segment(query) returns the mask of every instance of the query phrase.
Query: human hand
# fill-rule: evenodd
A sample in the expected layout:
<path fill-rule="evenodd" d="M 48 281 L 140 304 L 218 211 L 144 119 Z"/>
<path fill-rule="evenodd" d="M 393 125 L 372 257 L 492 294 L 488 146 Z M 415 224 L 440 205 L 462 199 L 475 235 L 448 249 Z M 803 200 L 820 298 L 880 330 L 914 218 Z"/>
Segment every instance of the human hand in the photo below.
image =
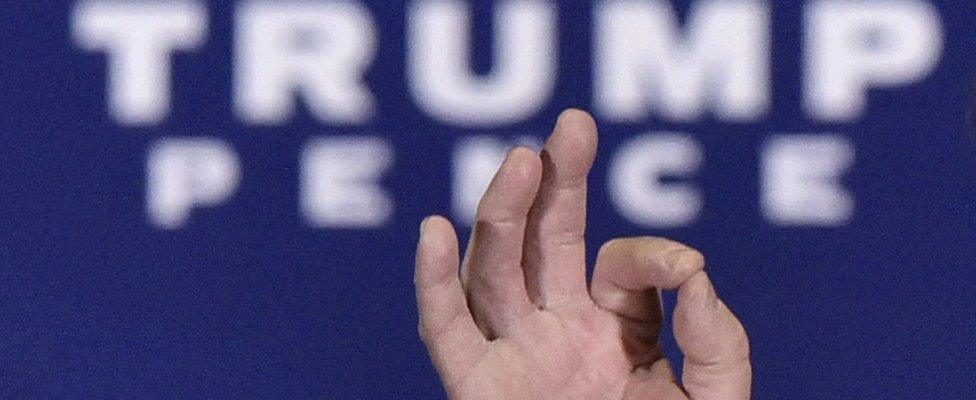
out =
<path fill-rule="evenodd" d="M 511 150 L 480 202 L 472 235 L 463 264 L 459 262 L 458 239 L 449 221 L 433 216 L 422 223 L 415 278 L 420 316 L 420 332 L 450 398 L 457 400 L 593 399 L 712 399 L 737 400 L 750 398 L 751 376 L 748 339 L 741 324 L 716 294 L 704 270 L 702 254 L 674 241 L 648 237 L 615 239 L 600 248 L 592 283 L 587 284 L 584 241 L 587 177 L 596 153 L 597 136 L 595 123 L 586 112 L 570 110 L 562 114 L 541 156 L 526 147 Z M 685 358 L 682 378 L 678 383 L 658 342 L 663 319 L 659 289 L 678 289 L 673 319 L 674 336 Z"/>

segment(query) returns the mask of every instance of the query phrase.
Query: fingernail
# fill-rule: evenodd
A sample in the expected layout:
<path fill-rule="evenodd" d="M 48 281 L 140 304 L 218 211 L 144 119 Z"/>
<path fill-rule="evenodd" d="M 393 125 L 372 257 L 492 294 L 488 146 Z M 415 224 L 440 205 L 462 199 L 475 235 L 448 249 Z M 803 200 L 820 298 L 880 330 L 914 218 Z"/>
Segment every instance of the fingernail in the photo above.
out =
<path fill-rule="evenodd" d="M 579 110 L 573 108 L 569 108 L 561 112 L 559 116 L 557 118 L 557 124 L 555 125 L 559 126 L 568 116 L 568 115 L 573 113 L 579 111 Z"/>
<path fill-rule="evenodd" d="M 503 164 L 507 162 L 511 159 L 518 148 L 517 146 L 509 149 L 509 150 L 506 154 Z"/>

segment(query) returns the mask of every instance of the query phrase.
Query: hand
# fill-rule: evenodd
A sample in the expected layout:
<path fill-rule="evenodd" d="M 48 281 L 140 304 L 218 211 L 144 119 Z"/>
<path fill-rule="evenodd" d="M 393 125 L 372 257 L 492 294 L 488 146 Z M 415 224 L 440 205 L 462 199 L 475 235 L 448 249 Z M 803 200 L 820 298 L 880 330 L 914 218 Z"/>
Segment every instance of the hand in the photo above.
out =
<path fill-rule="evenodd" d="M 459 274 L 458 239 L 449 221 L 433 216 L 422 223 L 415 277 L 420 315 L 420 333 L 450 397 L 459 400 L 610 399 L 749 399 L 752 386 L 748 339 L 741 324 L 717 296 L 705 272 L 702 254 L 676 242 L 649 237 L 612 240 L 600 248 L 592 283 L 587 285 L 584 242 L 587 176 L 596 153 L 597 132 L 594 121 L 587 113 L 571 109 L 562 114 L 541 156 L 526 147 L 511 150 L 480 202 L 470 244 Z M 673 317 L 674 336 L 685 357 L 683 377 L 679 385 L 660 347 L 659 335 L 663 319 L 659 289 L 677 289 L 679 295 Z"/>

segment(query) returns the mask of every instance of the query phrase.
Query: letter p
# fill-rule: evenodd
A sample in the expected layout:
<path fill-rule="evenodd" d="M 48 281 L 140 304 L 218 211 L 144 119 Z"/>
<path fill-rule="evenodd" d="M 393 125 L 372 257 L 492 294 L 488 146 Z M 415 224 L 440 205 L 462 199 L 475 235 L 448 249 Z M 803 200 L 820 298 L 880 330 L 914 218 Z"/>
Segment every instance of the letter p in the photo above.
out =
<path fill-rule="evenodd" d="M 147 164 L 147 211 L 150 222 L 160 228 L 170 230 L 185 227 L 193 208 L 212 207 L 225 202 L 237 189 L 240 179 L 240 165 L 236 153 L 223 141 L 210 138 L 194 138 L 190 139 L 164 139 L 154 144 L 149 152 Z"/>

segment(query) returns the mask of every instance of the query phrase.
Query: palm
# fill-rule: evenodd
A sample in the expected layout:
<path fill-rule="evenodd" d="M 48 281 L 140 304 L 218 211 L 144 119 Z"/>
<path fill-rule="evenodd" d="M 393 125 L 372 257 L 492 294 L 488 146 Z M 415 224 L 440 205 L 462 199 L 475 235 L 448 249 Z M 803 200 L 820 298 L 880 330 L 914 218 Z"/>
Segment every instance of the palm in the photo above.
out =
<path fill-rule="evenodd" d="M 748 358 L 748 343 L 741 325 L 716 296 L 704 272 L 702 255 L 680 244 L 663 239 L 637 238 L 614 240 L 601 247 L 592 283 L 587 283 L 584 246 L 586 177 L 595 155 L 596 128 L 586 113 L 574 111 L 564 113 L 541 158 L 529 149 L 515 149 L 508 156 L 479 205 L 478 216 L 460 273 L 457 238 L 449 222 L 436 216 L 424 222 L 418 252 L 416 277 L 421 318 L 421 334 L 452 399 L 748 399 L 751 374 Z M 683 387 L 678 385 L 657 340 L 663 320 L 658 289 L 679 289 L 674 319 L 675 336 L 686 357 Z"/>
<path fill-rule="evenodd" d="M 633 363 L 621 337 L 624 328 L 615 316 L 592 305 L 541 312 L 524 319 L 512 337 L 496 341 L 482 360 L 458 382 L 456 392 L 461 399 L 540 399 L 544 398 L 563 399 L 624 399 L 623 394 L 632 380 Z M 506 396 L 488 395 L 494 387 L 506 388 Z M 670 382 L 665 382 L 672 393 L 681 394 L 676 385 Z"/>

